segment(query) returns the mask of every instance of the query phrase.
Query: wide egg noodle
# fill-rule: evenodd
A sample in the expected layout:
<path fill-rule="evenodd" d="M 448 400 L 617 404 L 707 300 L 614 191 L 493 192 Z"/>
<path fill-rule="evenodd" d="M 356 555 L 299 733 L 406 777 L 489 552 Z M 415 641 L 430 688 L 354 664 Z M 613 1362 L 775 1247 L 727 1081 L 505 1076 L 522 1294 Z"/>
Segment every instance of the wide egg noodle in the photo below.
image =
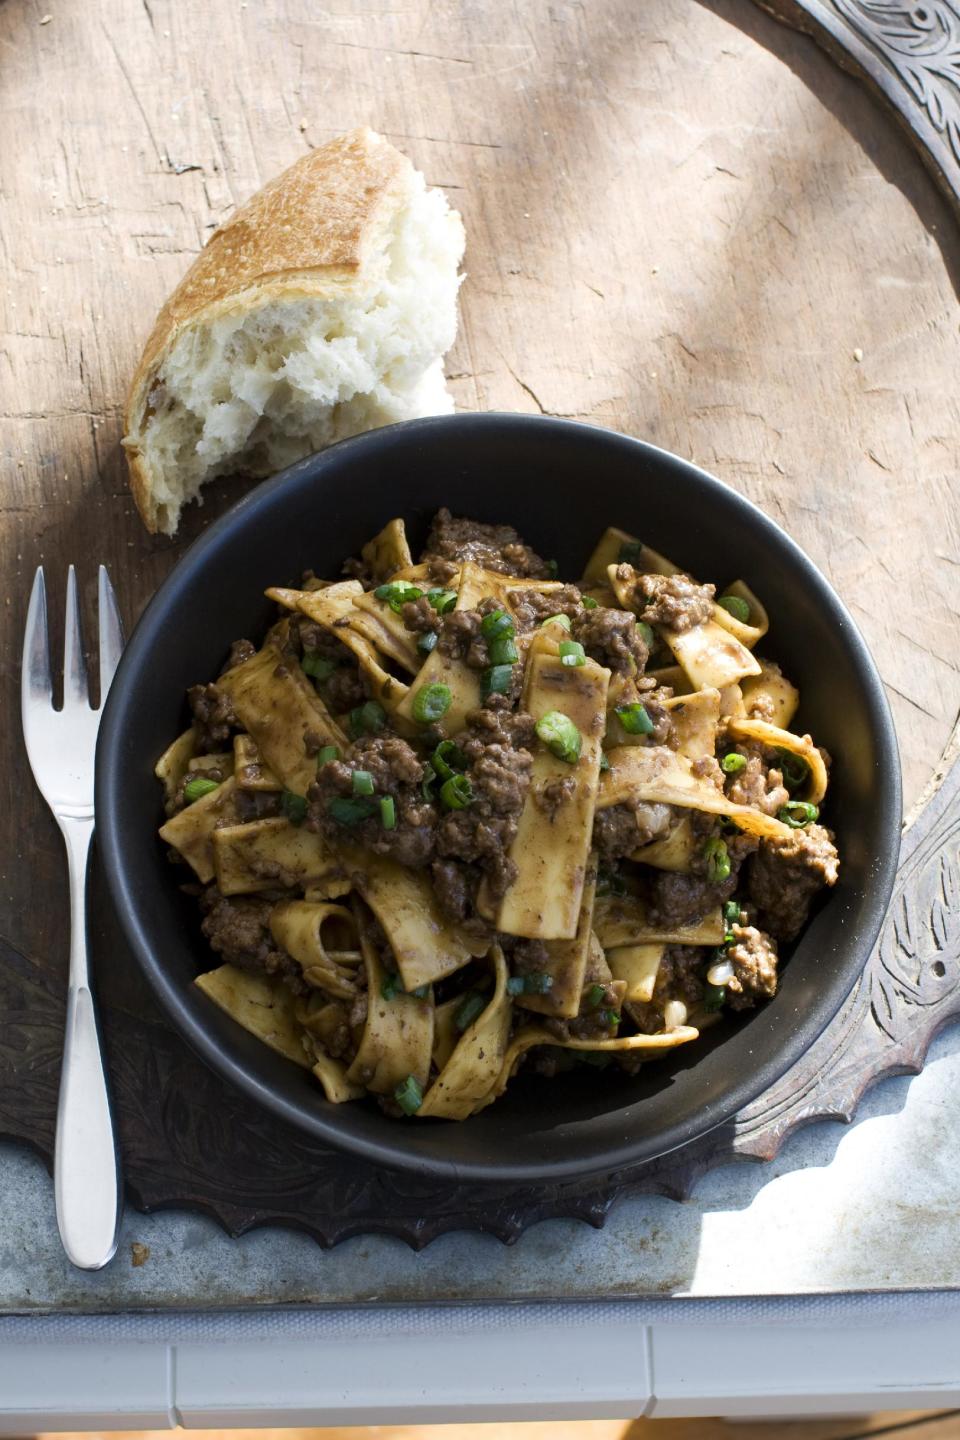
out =
<path fill-rule="evenodd" d="M 530 784 L 509 854 L 517 868 L 516 879 L 502 898 L 497 915 L 497 929 L 508 934 L 548 940 L 573 939 L 577 933 L 588 866 L 598 782 L 609 671 L 590 660 L 577 667 L 564 667 L 558 657 L 542 653 L 532 655 L 526 668 L 522 706 L 537 722 L 549 711 L 559 711 L 570 719 L 581 736 L 581 754 L 573 764 L 557 758 L 543 745 L 536 749 Z M 552 813 L 538 802 L 538 790 L 554 782 L 572 782 L 573 790 Z"/>
<path fill-rule="evenodd" d="M 347 907 L 333 903 L 292 900 L 278 902 L 271 910 L 269 923 L 272 936 L 278 948 L 288 954 L 300 965 L 303 977 L 307 984 L 337 998 L 351 1000 L 358 992 L 357 968 L 361 961 L 360 944 L 354 915 Z"/>
<path fill-rule="evenodd" d="M 742 683 L 742 696 L 745 713 L 750 717 L 758 707 L 768 721 L 782 729 L 787 730 L 799 706 L 799 691 L 782 673 L 776 664 L 758 658 L 762 670 L 758 676 L 746 678 Z"/>
<path fill-rule="evenodd" d="M 346 746 L 346 737 L 317 694 L 312 684 L 297 662 L 269 644 L 219 678 L 218 685 L 229 697 L 240 722 L 256 743 L 264 761 L 290 791 L 302 796 L 316 777 L 316 751 L 308 752 L 308 736 L 324 744 Z"/>
<path fill-rule="evenodd" d="M 550 940 L 542 942 L 543 956 L 537 963 L 537 971 L 549 980 L 549 986 L 541 993 L 525 993 L 515 998 L 517 1007 L 558 1018 L 574 1018 L 579 1012 L 585 976 L 589 958 L 597 876 L 597 855 L 592 851 L 588 860 L 577 931 L 573 939 Z"/>
<path fill-rule="evenodd" d="M 388 1000 L 383 994 L 386 975 L 368 924 L 360 922 L 360 940 L 367 980 L 367 1012 L 361 1041 L 355 1059 L 346 1073 L 349 1083 L 361 1084 L 373 1094 L 391 1094 L 411 1076 L 423 1090 L 428 1082 L 433 1046 L 434 1006 L 432 992 L 422 999 L 398 989 Z"/>
<path fill-rule="evenodd" d="M 756 809 L 733 802 L 706 777 L 694 775 L 691 761 L 664 746 L 620 747 L 607 753 L 610 768 L 601 775 L 597 809 L 633 800 L 671 805 L 729 817 L 740 828 L 764 838 L 789 839 L 793 832 L 784 823 Z"/>
<path fill-rule="evenodd" d="M 173 800 L 181 782 L 187 771 L 189 762 L 196 754 L 196 730 L 192 725 L 167 747 L 156 764 L 154 773 L 164 786 L 164 797 L 168 802 Z"/>
<path fill-rule="evenodd" d="M 503 1094 L 521 1056 L 532 1047 L 546 1046 L 579 1052 L 594 1052 L 604 1054 L 645 1054 L 652 1058 L 698 1038 L 699 1030 L 685 1025 L 652 1035 L 644 1034 L 607 1039 L 561 1040 L 550 1031 L 540 1026 L 532 1026 L 515 1034 L 507 1050 L 497 1084 L 484 1103 L 489 1104 Z"/>
<path fill-rule="evenodd" d="M 822 755 L 809 735 L 800 736 L 759 719 L 745 718 L 732 720 L 727 725 L 727 736 L 734 740 L 753 741 L 772 748 L 786 751 L 803 760 L 808 767 L 809 780 L 800 799 L 819 806 L 825 797 L 828 783 L 827 769 Z"/>
<path fill-rule="evenodd" d="M 646 944 L 667 944 L 717 946 L 723 943 L 725 928 L 721 907 L 717 905 L 698 920 L 685 924 L 663 925 L 651 922 L 645 901 L 639 895 L 601 896 L 596 902 L 594 914 L 594 930 L 605 952 L 619 947 Z"/>
<path fill-rule="evenodd" d="M 166 821 L 159 831 L 160 837 L 178 853 L 193 868 L 199 880 L 205 884 L 214 879 L 215 863 L 213 836 L 219 826 L 232 823 L 237 819 L 235 801 L 235 780 L 231 777 L 210 792 L 186 807 Z"/>
<path fill-rule="evenodd" d="M 490 956 L 495 972 L 495 986 L 486 1007 L 460 1038 L 424 1098 L 417 1116 L 463 1120 L 482 1107 L 497 1081 L 506 1053 L 511 1024 L 512 1006 L 507 990 L 507 966 L 500 946 L 493 946 Z"/>
<path fill-rule="evenodd" d="M 312 1068 L 312 1061 L 305 1048 L 303 1031 L 295 1017 L 295 996 L 279 979 L 265 975 L 256 975 L 228 963 L 196 977 L 195 985 L 242 1027 L 279 1054 L 305 1068 Z"/>
<path fill-rule="evenodd" d="M 210 838 L 217 885 L 223 895 L 230 896 L 255 893 L 268 888 L 285 888 L 314 886 L 333 879 L 342 879 L 344 873 L 339 863 L 320 836 L 303 826 L 294 826 L 283 817 L 269 817 L 257 821 L 228 825 L 219 825 L 213 829 Z"/>

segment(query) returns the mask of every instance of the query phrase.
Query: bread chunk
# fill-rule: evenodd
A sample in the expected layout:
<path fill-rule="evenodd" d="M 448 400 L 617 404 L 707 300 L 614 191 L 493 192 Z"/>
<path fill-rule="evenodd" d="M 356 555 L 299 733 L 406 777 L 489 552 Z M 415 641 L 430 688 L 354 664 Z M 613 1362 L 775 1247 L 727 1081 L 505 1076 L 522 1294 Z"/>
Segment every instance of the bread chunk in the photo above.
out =
<path fill-rule="evenodd" d="M 441 367 L 456 334 L 456 299 L 465 237 L 460 217 L 399 151 L 370 129 L 359 129 L 314 150 L 258 192 L 214 233 L 161 311 L 131 386 L 127 404 L 124 443 L 133 495 L 148 531 L 174 534 L 183 505 L 197 498 L 205 482 L 227 473 L 263 478 L 342 438 L 383 424 L 453 410 Z"/>

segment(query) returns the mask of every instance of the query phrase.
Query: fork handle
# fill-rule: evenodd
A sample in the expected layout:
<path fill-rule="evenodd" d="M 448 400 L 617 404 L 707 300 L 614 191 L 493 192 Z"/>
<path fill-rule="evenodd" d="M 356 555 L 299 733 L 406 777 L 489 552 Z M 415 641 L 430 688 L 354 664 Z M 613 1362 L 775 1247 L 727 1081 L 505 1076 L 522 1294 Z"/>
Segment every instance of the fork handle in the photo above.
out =
<path fill-rule="evenodd" d="M 120 1169 L 95 1004 L 90 982 L 86 927 L 86 879 L 93 824 L 92 816 L 79 817 L 57 815 L 67 850 L 71 906 L 70 967 L 65 1037 L 58 1103 L 54 1169 L 54 1184 L 58 1227 L 67 1256 L 75 1266 L 87 1270 L 101 1269 L 116 1252 L 120 1215 Z"/>

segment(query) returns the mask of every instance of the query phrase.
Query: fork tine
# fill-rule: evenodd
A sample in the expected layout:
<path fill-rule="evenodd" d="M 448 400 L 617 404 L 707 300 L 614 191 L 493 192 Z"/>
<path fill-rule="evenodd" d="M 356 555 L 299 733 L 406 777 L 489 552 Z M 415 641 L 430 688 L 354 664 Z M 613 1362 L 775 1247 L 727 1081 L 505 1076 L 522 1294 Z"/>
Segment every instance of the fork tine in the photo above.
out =
<path fill-rule="evenodd" d="M 63 697 L 64 708 L 71 702 L 89 702 L 89 697 L 86 668 L 83 651 L 76 573 L 74 566 L 70 564 L 68 572 L 65 619 Z"/>
<path fill-rule="evenodd" d="M 52 683 L 49 651 L 46 591 L 43 567 L 39 566 L 36 572 L 29 603 L 24 636 L 24 646 L 21 676 L 21 694 L 25 728 L 27 711 L 31 703 L 42 702 L 49 706 L 52 696 Z"/>
<path fill-rule="evenodd" d="M 105 702 L 123 647 L 123 634 L 122 623 L 115 595 L 106 567 L 100 564 L 98 578 L 99 671 L 100 675 L 100 705 Z"/>

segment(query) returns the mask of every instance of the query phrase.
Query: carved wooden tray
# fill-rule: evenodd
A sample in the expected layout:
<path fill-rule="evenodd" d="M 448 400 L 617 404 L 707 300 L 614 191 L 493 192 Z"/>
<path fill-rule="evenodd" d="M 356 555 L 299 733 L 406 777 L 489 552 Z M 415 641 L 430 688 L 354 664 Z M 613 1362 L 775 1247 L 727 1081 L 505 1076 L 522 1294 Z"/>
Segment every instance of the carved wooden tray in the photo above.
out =
<path fill-rule="evenodd" d="M 850 1120 L 864 1091 L 882 1076 L 919 1072 L 933 1035 L 960 1012 L 960 768 L 957 763 L 904 837 L 899 875 L 884 927 L 862 977 L 830 1027 L 795 1068 L 732 1121 L 694 1144 L 652 1163 L 584 1182 L 538 1187 L 452 1187 L 385 1170 L 312 1143 L 231 1089 L 195 1057 L 161 1017 L 125 948 L 95 870 L 91 911 L 101 918 L 93 939 L 128 1194 L 138 1209 L 189 1206 L 213 1216 L 234 1236 L 261 1224 L 285 1224 L 304 1229 L 325 1246 L 362 1232 L 392 1233 L 418 1248 L 450 1229 L 481 1229 L 510 1243 L 528 1226 L 547 1217 L 573 1216 L 601 1226 L 614 1200 L 625 1194 L 660 1193 L 683 1199 L 706 1169 L 735 1160 L 771 1160 L 792 1130 L 821 1118 Z M 57 965 L 43 968 L 5 945 L 0 951 L 0 1010 L 5 1018 L 0 1056 L 0 1135 L 31 1144 L 50 1164 L 63 1019 L 63 980 Z"/>

